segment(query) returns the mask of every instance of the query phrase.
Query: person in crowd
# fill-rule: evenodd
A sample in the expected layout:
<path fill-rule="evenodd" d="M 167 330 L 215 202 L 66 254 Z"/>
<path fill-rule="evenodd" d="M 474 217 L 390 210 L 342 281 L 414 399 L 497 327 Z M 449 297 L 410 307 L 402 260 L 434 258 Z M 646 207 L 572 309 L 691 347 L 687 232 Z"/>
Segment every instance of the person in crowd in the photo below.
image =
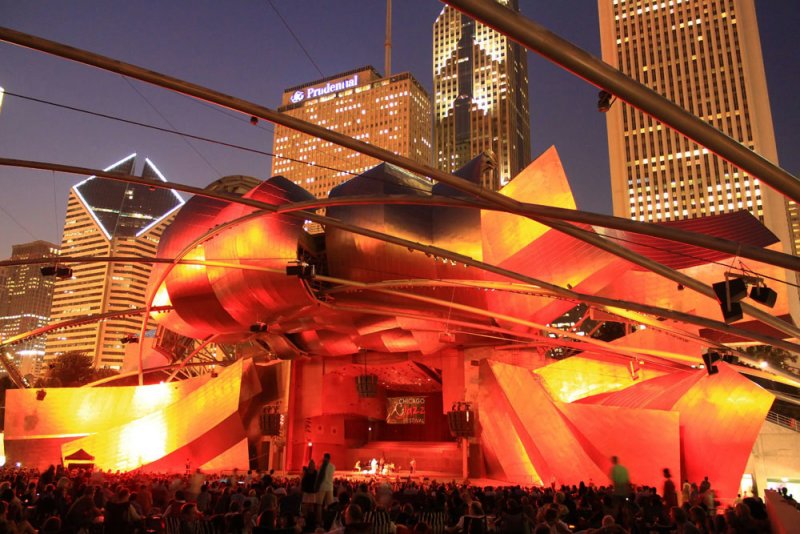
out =
<path fill-rule="evenodd" d="M 551 505 L 545 508 L 542 517 L 542 522 L 537 525 L 535 532 L 540 532 L 542 527 L 546 528 L 546 532 L 549 534 L 565 534 L 571 532 L 567 524 L 560 520 L 558 508 Z"/>
<path fill-rule="evenodd" d="M 479 534 L 488 532 L 488 519 L 480 502 L 474 499 L 469 505 L 469 512 L 461 516 L 459 520 L 454 526 L 445 528 L 445 532 L 452 533 Z"/>
<path fill-rule="evenodd" d="M 67 512 L 65 519 L 65 527 L 76 531 L 82 529 L 89 529 L 95 519 L 101 512 L 95 507 L 94 498 L 95 486 L 83 486 L 78 489 L 77 493 L 78 497 L 72 504 Z"/>
<path fill-rule="evenodd" d="M 329 534 L 371 534 L 371 525 L 364 521 L 364 516 L 360 507 L 356 504 L 349 504 L 345 510 L 344 519 L 344 526 L 333 529 L 329 531 Z"/>
<path fill-rule="evenodd" d="M 665 504 L 668 508 L 672 508 L 674 506 L 678 506 L 678 498 L 676 488 L 672 478 L 671 472 L 668 468 L 664 468 L 663 471 L 664 480 L 662 496 Z"/>
<path fill-rule="evenodd" d="M 323 509 L 334 501 L 333 486 L 335 470 L 335 466 L 331 461 L 331 454 L 326 452 L 323 456 L 323 460 L 319 468 L 315 484 L 315 488 L 317 493 L 317 502 L 316 506 L 318 522 L 321 522 Z"/>
<path fill-rule="evenodd" d="M 670 514 L 672 521 L 675 526 L 675 530 L 676 534 L 700 534 L 700 532 L 694 524 L 690 521 L 686 512 L 684 509 L 676 506 L 670 509 Z"/>
<path fill-rule="evenodd" d="M 316 487 L 317 471 L 315 463 L 313 459 L 310 459 L 308 465 L 303 468 L 303 475 L 301 479 L 301 488 L 303 496 L 302 501 L 302 511 L 305 514 L 315 506 L 317 497 Z"/>
<path fill-rule="evenodd" d="M 515 498 L 511 498 L 505 504 L 505 509 L 496 522 L 496 531 L 500 534 L 512 534 L 516 533 L 523 534 L 530 534 L 531 530 L 531 525 L 529 519 L 523 512 L 521 505 Z"/>
<path fill-rule="evenodd" d="M 181 505 L 178 517 L 179 517 L 179 534 L 196 534 L 197 532 L 198 512 L 195 504 L 190 502 L 186 502 Z"/>
<path fill-rule="evenodd" d="M 610 478 L 614 488 L 614 495 L 619 498 L 623 499 L 628 497 L 630 493 L 630 481 L 628 471 L 625 467 L 620 464 L 617 456 L 611 456 L 612 467 L 610 473 Z"/>

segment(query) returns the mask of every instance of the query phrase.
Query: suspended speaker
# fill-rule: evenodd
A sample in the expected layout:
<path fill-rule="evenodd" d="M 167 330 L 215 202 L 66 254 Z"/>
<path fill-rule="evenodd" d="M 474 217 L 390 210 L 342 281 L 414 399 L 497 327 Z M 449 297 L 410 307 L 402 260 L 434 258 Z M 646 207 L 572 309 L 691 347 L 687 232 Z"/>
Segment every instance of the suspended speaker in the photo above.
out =
<path fill-rule="evenodd" d="M 738 302 L 747 296 L 747 287 L 744 280 L 741 278 L 733 278 L 725 281 L 716 283 L 712 285 L 714 291 L 720 303 L 724 305 L 729 302 L 734 303 Z"/>
<path fill-rule="evenodd" d="M 356 376 L 356 387 L 359 396 L 369 398 L 377 396 L 378 376 L 374 374 L 364 374 Z"/>
<path fill-rule="evenodd" d="M 773 290 L 765 286 L 755 286 L 751 288 L 749 297 L 753 300 L 769 307 L 774 307 L 777 299 L 777 293 Z"/>
<path fill-rule="evenodd" d="M 741 304 L 737 302 L 729 304 L 729 307 L 724 304 L 721 304 L 721 309 L 724 321 L 726 324 L 741 320 L 743 317 L 743 312 Z"/>
<path fill-rule="evenodd" d="M 280 435 L 281 414 L 277 413 L 262 413 L 259 422 L 262 435 L 271 436 L 276 436 Z"/>
<path fill-rule="evenodd" d="M 474 428 L 474 413 L 470 410 L 458 410 L 447 412 L 449 430 L 454 437 L 473 437 L 475 433 Z"/>

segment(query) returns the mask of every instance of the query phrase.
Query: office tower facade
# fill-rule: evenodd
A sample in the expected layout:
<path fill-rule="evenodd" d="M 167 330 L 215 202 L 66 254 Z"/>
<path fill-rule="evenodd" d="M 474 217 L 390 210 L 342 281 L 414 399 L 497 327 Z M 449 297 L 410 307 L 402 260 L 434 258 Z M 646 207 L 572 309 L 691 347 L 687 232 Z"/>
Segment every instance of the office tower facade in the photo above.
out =
<path fill-rule="evenodd" d="M 754 4 L 753 0 L 670 0 L 663 2 L 652 0 L 598 0 L 603 59 L 773 162 L 778 162 Z M 642 221 L 662 221 L 691 218 L 746 209 L 763 221 L 785 244 L 790 242 L 785 200 L 752 177 L 695 143 L 621 101 L 607 113 L 607 120 L 614 214 Z"/>
<path fill-rule="evenodd" d="M 61 249 L 62 256 L 128 257 L 155 258 L 160 235 L 184 202 L 175 191 L 167 189 L 151 189 L 146 186 L 90 177 L 70 189 Z M 143 307 L 151 264 L 136 262 L 99 262 L 72 264 L 72 278 L 56 280 L 51 315 L 51 324 L 90 315 L 117 312 Z M 120 368 L 124 358 L 125 349 L 124 338 L 139 335 L 142 315 L 120 315 L 98 322 L 94 321 L 55 332 L 48 337 L 45 353 L 45 362 L 67 351 L 80 351 L 92 356 L 96 367 Z M 103 170 L 128 174 L 135 172 L 136 153 Z M 149 159 L 145 159 L 141 177 L 167 181 Z"/>
<path fill-rule="evenodd" d="M 410 73 L 402 73 L 384 79 L 371 65 L 285 90 L 279 111 L 352 137 L 428 165 L 432 163 L 431 122 L 431 103 L 427 92 Z M 278 157 L 273 158 L 272 175 L 281 175 L 306 189 L 318 198 L 325 198 L 333 187 L 379 164 L 378 160 L 276 124 L 273 151 Z"/>
<path fill-rule="evenodd" d="M 492 151 L 496 159 L 497 173 L 483 177 L 483 187 L 495 190 L 515 176 L 530 162 L 530 122 L 528 96 L 527 52 L 522 46 L 492 29 L 477 22 L 450 6 L 445 6 L 437 18 L 433 26 L 434 154 L 438 168 L 451 173 L 483 152 Z M 508 8 L 518 12 L 519 8 L 517 0 L 496 0 Z"/>
<path fill-rule="evenodd" d="M 47 264 L 33 263 L 4 267 L 4 275 L 0 276 L 3 292 L 0 296 L 0 340 L 4 341 L 17 335 L 32 331 L 49 323 L 55 279 L 41 274 L 41 268 Z M 13 345 L 6 349 L 12 360 L 24 374 L 38 375 L 44 354 L 46 336 L 39 336 Z M 44 241 L 35 241 L 28 243 L 13 245 L 11 261 L 22 261 L 44 258 L 57 258 L 59 251 L 57 245 Z"/>

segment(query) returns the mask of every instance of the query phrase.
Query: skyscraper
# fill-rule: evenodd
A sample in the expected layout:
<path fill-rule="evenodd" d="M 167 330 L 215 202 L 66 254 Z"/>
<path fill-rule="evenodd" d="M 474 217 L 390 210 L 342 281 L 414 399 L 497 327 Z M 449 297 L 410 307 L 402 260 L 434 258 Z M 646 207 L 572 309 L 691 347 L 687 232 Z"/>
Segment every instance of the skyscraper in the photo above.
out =
<path fill-rule="evenodd" d="M 166 189 L 151 189 L 146 186 L 114 181 L 92 176 L 74 186 L 70 191 L 61 249 L 62 256 L 107 256 L 154 257 L 161 234 L 175 212 L 185 203 L 175 191 Z M 94 262 L 73 264 L 73 278 L 56 280 L 50 322 L 55 323 L 87 315 L 121 311 L 145 306 L 144 296 L 151 268 L 150 264 L 130 262 L 121 263 Z M 138 316 L 122 316 L 58 331 L 48 337 L 45 355 L 46 360 L 68 351 L 82 351 L 93 357 L 96 367 L 120 368 L 124 357 L 123 337 L 138 334 L 142 318 Z M 135 171 L 136 153 L 103 170 L 131 174 Z M 141 177 L 167 181 L 150 159 L 145 159 Z"/>
<path fill-rule="evenodd" d="M 368 66 L 286 89 L 279 111 L 369 143 L 425 164 L 431 165 L 431 108 L 430 99 L 425 90 L 410 73 L 401 73 L 384 79 L 372 66 Z M 273 151 L 278 157 L 273 158 L 272 175 L 281 175 L 306 189 L 318 198 L 325 198 L 333 187 L 381 163 L 376 159 L 290 129 L 276 124 Z"/>
<path fill-rule="evenodd" d="M 0 340 L 4 340 L 16 335 L 31 331 L 44 326 L 49 322 L 54 283 L 54 278 L 42 276 L 40 270 L 42 264 L 23 264 L 4 267 L 5 274 L 0 279 L 3 289 L 0 298 Z M 38 376 L 43 357 L 45 345 L 45 337 L 36 337 L 12 346 L 8 351 L 19 368 L 24 367 L 23 374 L 31 373 Z M 60 249 L 55 245 L 42 240 L 13 246 L 11 260 L 30 260 L 40 258 L 56 258 Z"/>
<path fill-rule="evenodd" d="M 497 175 L 484 177 L 483 186 L 495 190 L 515 176 L 530 162 L 530 122 L 528 100 L 528 80 L 526 50 L 518 43 L 461 13 L 451 6 L 445 6 L 433 25 L 434 152 L 437 167 L 448 172 L 454 171 L 485 151 L 492 151 L 496 157 Z M 496 0 L 502 5 L 519 12 L 518 0 Z"/>
<path fill-rule="evenodd" d="M 754 4 L 753 0 L 598 0 L 603 59 L 773 162 L 778 162 Z M 621 101 L 608 112 L 607 120 L 614 214 L 642 221 L 675 220 L 747 209 L 762 221 L 785 243 L 789 243 L 786 201 L 752 177 L 683 136 Z"/>

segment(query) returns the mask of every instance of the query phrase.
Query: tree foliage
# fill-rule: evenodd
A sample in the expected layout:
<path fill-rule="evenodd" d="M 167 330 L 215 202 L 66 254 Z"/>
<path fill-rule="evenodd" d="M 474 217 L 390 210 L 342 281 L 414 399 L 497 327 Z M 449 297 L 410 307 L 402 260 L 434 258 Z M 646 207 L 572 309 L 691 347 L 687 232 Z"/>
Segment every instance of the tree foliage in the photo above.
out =
<path fill-rule="evenodd" d="M 74 387 L 83 385 L 92 381 L 95 373 L 92 357 L 82 352 L 70 351 L 56 357 L 51 363 L 51 367 L 45 384 L 50 387 Z"/>
<path fill-rule="evenodd" d="M 783 370 L 791 372 L 791 368 L 786 365 L 787 360 L 796 363 L 798 359 L 798 356 L 782 349 L 774 347 L 770 345 L 754 345 L 745 348 L 745 352 L 749 354 L 752 358 L 766 361 L 769 366 L 773 369 Z"/>

